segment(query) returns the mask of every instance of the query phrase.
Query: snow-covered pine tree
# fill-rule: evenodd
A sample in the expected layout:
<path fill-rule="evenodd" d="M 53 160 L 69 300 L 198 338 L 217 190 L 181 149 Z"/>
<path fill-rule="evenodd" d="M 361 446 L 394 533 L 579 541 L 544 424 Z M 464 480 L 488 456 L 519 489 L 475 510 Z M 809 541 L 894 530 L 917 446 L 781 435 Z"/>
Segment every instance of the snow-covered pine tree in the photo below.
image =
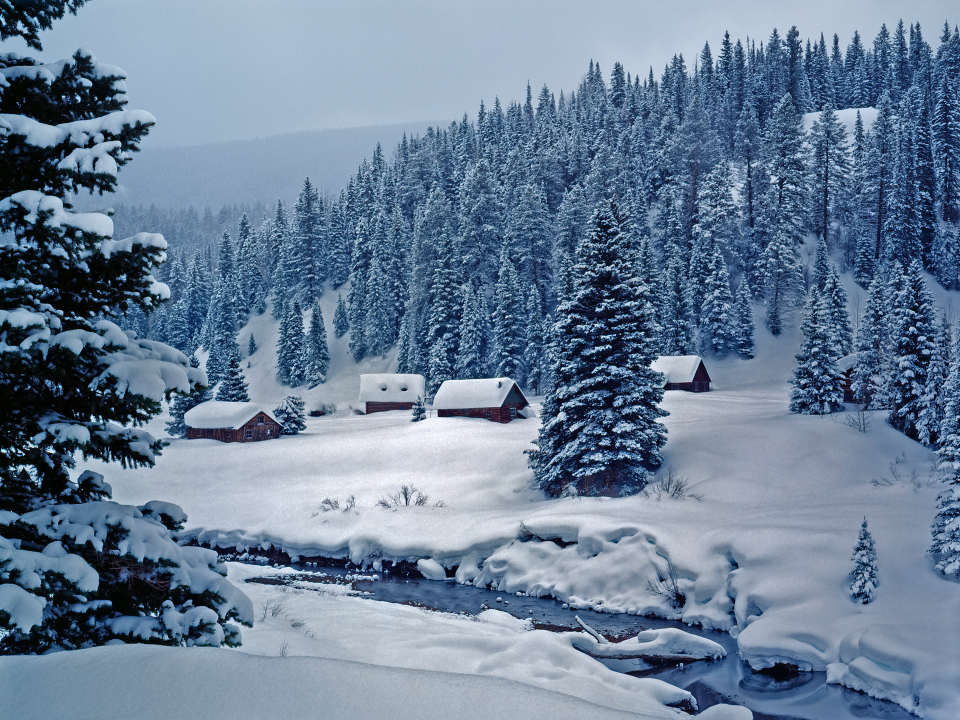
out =
<path fill-rule="evenodd" d="M 951 327 L 945 314 L 941 317 L 933 347 L 933 352 L 928 368 L 927 377 L 920 402 L 921 408 L 917 422 L 918 441 L 929 447 L 937 447 L 939 440 L 939 432 L 945 416 L 946 392 L 952 359 L 951 354 L 952 348 Z"/>
<path fill-rule="evenodd" d="M 539 293 L 536 288 L 531 288 L 527 298 L 525 316 L 526 322 L 525 333 L 526 345 L 523 356 L 523 384 L 535 395 L 541 394 L 544 381 L 549 375 L 549 336 L 544 334 L 546 324 Z"/>
<path fill-rule="evenodd" d="M 383 213 L 378 213 L 375 224 L 372 255 L 367 282 L 364 323 L 365 331 L 364 346 L 368 355 L 383 357 L 396 339 L 396 318 L 394 314 L 396 304 L 393 295 L 393 280 L 390 276 L 391 267 L 388 242 L 386 236 L 386 220 Z"/>
<path fill-rule="evenodd" d="M 359 362 L 367 353 L 366 342 L 366 326 L 365 322 L 368 304 L 368 280 L 372 256 L 370 228 L 366 218 L 361 218 L 356 227 L 354 250 L 351 257 L 350 286 L 348 297 L 348 313 L 350 329 L 350 338 L 349 347 L 355 362 Z"/>
<path fill-rule="evenodd" d="M 338 294 L 338 303 L 335 311 L 333 320 L 335 337 L 339 338 L 344 336 L 349 330 L 350 326 L 346 306 L 342 298 L 342 294 Z"/>
<path fill-rule="evenodd" d="M 831 328 L 829 312 L 825 302 L 814 285 L 807 303 L 806 316 L 801 327 L 804 339 L 799 352 L 796 356 L 798 363 L 794 373 L 790 402 L 790 411 L 802 414 L 826 414 L 843 410 L 843 398 L 842 379 L 835 361 L 838 356 Z"/>
<path fill-rule="evenodd" d="M 701 352 L 723 356 L 736 350 L 737 342 L 735 320 L 733 313 L 733 301 L 726 264 L 718 246 L 714 246 L 713 252 L 708 261 L 706 276 L 704 282 L 704 296 L 701 310 L 698 337 Z"/>
<path fill-rule="evenodd" d="M 287 377 L 289 386 L 298 387 L 308 382 L 308 359 L 306 337 L 304 332 L 303 315 L 299 301 L 295 300 L 290 309 L 290 316 L 286 341 L 290 364 Z"/>
<path fill-rule="evenodd" d="M 293 363 L 293 354 L 288 339 L 291 333 L 291 328 L 292 317 L 289 304 L 285 300 L 281 300 L 281 313 L 276 352 L 277 356 L 277 378 L 280 383 L 286 385 L 290 385 L 290 374 Z"/>
<path fill-rule="evenodd" d="M 804 148 L 805 138 L 801 119 L 796 110 L 795 99 L 788 93 L 779 99 L 766 126 L 767 165 L 770 178 L 770 208 L 776 220 L 777 231 L 796 246 L 801 242 L 806 212 L 807 167 Z"/>
<path fill-rule="evenodd" d="M 454 374 L 457 379 L 470 379 L 481 378 L 486 375 L 486 359 L 484 355 L 484 330 L 485 320 L 483 316 L 483 306 L 472 283 L 468 282 L 464 287 L 462 316 L 458 334 L 460 338 Z"/>
<path fill-rule="evenodd" d="M 789 321 L 791 312 L 803 295 L 803 280 L 800 261 L 795 244 L 783 226 L 779 225 L 761 257 L 758 273 L 763 289 L 764 299 L 767 307 L 766 320 L 767 327 L 774 336 L 779 335 L 784 327 Z"/>
<path fill-rule="evenodd" d="M 416 401 L 412 407 L 412 416 L 411 421 L 416 422 L 423 421 L 426 417 L 426 411 L 424 402 L 422 396 L 418 396 Z"/>
<path fill-rule="evenodd" d="M 220 401 L 239 402 L 249 402 L 247 391 L 248 387 L 243 376 L 240 366 L 240 353 L 235 339 L 228 347 L 222 379 L 217 386 L 216 399 Z"/>
<path fill-rule="evenodd" d="M 944 472 L 943 481 L 947 486 L 938 496 L 936 517 L 931 530 L 932 542 L 929 552 L 935 555 L 936 570 L 942 574 L 960 579 L 960 336 L 958 336 L 952 355 L 947 382 L 943 392 L 944 400 L 944 416 L 939 429 L 939 467 Z"/>
<path fill-rule="evenodd" d="M 318 300 L 314 305 L 312 310 L 309 333 L 307 339 L 307 382 L 311 387 L 324 382 L 329 368 L 330 358 L 326 330 Z"/>
<path fill-rule="evenodd" d="M 515 377 L 518 372 L 525 344 L 524 331 L 523 306 L 519 278 L 514 264 L 505 249 L 501 254 L 497 285 L 494 292 L 494 329 L 492 366 L 497 377 Z"/>
<path fill-rule="evenodd" d="M 282 403 L 274 410 L 274 417 L 281 427 L 281 434 L 286 435 L 296 435 L 306 429 L 305 414 L 305 404 L 303 400 L 300 396 L 291 395 L 286 397 Z"/>
<path fill-rule="evenodd" d="M 849 354 L 852 350 L 853 344 L 849 315 L 847 311 L 847 296 L 834 266 L 830 265 L 822 291 L 822 296 L 829 318 L 830 330 L 833 336 L 833 341 L 839 358 Z"/>
<path fill-rule="evenodd" d="M 851 583 L 849 587 L 850 596 L 858 603 L 867 604 L 872 601 L 878 584 L 877 571 L 877 564 L 874 541 L 868 527 L 866 518 L 864 518 L 852 558 L 854 568 L 851 573 Z"/>
<path fill-rule="evenodd" d="M 933 343 L 936 331 L 935 314 L 933 300 L 926 288 L 923 269 L 919 260 L 915 260 L 910 266 L 903 281 L 903 287 L 894 300 L 894 312 L 891 321 L 892 358 L 890 388 L 892 406 L 889 419 L 891 425 L 913 439 L 917 438 L 917 424 L 922 408 L 922 397 L 934 348 Z"/>
<path fill-rule="evenodd" d="M 752 298 L 745 275 L 741 280 L 737 291 L 733 313 L 735 332 L 735 349 L 738 355 L 746 360 L 754 357 L 754 334 L 755 328 L 753 314 Z"/>
<path fill-rule="evenodd" d="M 322 292 L 322 283 L 326 276 L 325 259 L 325 243 L 323 202 L 319 199 L 317 190 L 308 177 L 303 182 L 297 203 L 294 207 L 292 236 L 295 241 L 293 253 L 297 274 L 299 294 L 306 305 L 312 306 Z"/>
<path fill-rule="evenodd" d="M 430 314 L 428 319 L 427 344 L 429 349 L 427 379 L 427 392 L 433 395 L 444 381 L 454 378 L 459 341 L 458 332 L 461 323 L 462 307 L 462 291 L 458 284 L 458 273 L 454 263 L 454 250 L 449 236 L 444 232 L 436 249 L 437 256 L 436 265 L 430 289 Z"/>
<path fill-rule="evenodd" d="M 814 232 L 828 244 L 832 224 L 838 214 L 838 202 L 842 197 L 850 169 L 849 151 L 846 140 L 846 129 L 835 113 L 833 105 L 828 103 L 812 127 L 809 138 L 812 167 L 811 199 Z"/>
<path fill-rule="evenodd" d="M 603 201 L 591 219 L 588 232 L 578 246 L 573 292 L 557 310 L 557 353 L 554 386 L 543 405 L 543 421 L 536 449 L 529 453 L 538 484 L 548 495 L 556 497 L 569 489 L 582 494 L 634 492 L 645 484 L 648 470 L 661 465 L 660 449 L 666 440 L 664 427 L 656 421 L 667 414 L 658 407 L 662 396 L 662 375 L 651 370 L 658 330 L 648 288 L 638 281 L 621 227 L 624 220 L 615 201 Z"/>
<path fill-rule="evenodd" d="M 252 355 L 257 351 L 257 347 L 254 335 L 252 332 L 249 339 L 248 348 L 248 357 Z"/>
<path fill-rule="evenodd" d="M 39 654 L 122 641 L 177 645 L 238 645 L 241 637 L 233 621 L 253 622 L 251 601 L 216 571 L 217 557 L 211 550 L 178 546 L 170 534 L 187 518 L 179 507 L 154 501 L 139 508 L 110 502 L 111 488 L 89 469 L 71 477 L 77 456 L 134 467 L 152 466 L 163 443 L 142 428 L 172 391 L 186 394 L 205 384 L 205 377 L 179 351 L 125 332 L 114 322 L 134 307 L 150 313 L 169 296 L 169 289 L 154 278 L 167 246 L 162 236 L 148 232 L 113 240 L 114 222 L 102 213 L 75 213 L 68 202 L 78 192 L 113 192 L 118 170 L 128 162 L 155 120 L 148 112 L 125 109 L 124 73 L 79 50 L 70 59 L 46 65 L 31 57 L 6 54 L 7 77 L 0 100 L 4 129 L 0 136 L 0 232 L 0 332 L 7 350 L 0 355 L 0 390 L 5 410 L 0 416 L 0 600 L 0 654 Z M 23 37 L 31 48 L 41 50 L 35 30 L 82 4 L 56 1 L 15 6 L 22 23 L 3 23 L 2 37 Z M 131 535 L 141 539 L 135 551 L 123 540 Z"/>
<path fill-rule="evenodd" d="M 176 437 L 185 438 L 187 434 L 187 427 L 184 420 L 185 413 L 202 403 L 213 399 L 213 393 L 205 386 L 198 386 L 189 394 L 178 394 L 170 405 L 169 413 L 171 420 L 164 425 L 169 435 Z M 191 368 L 199 368 L 199 361 L 195 355 L 191 355 L 189 362 Z"/>

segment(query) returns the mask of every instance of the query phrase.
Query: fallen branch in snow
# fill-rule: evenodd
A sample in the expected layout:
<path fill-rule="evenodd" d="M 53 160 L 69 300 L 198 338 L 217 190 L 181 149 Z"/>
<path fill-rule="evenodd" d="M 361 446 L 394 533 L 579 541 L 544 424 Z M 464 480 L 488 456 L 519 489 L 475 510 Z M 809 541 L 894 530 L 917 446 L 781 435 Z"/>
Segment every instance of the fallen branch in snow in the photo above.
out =
<path fill-rule="evenodd" d="M 723 657 L 727 654 L 722 646 L 712 641 L 675 628 L 642 631 L 633 638 L 611 643 L 576 616 L 577 622 L 589 636 L 590 640 L 583 633 L 571 633 L 567 635 L 575 648 L 597 658 L 625 659 L 638 658 L 662 662 L 687 662 L 705 659 L 714 659 Z"/>
<path fill-rule="evenodd" d="M 599 644 L 607 644 L 610 642 L 597 631 L 586 624 L 579 616 L 575 616 L 575 620 L 583 630 L 593 637 Z"/>

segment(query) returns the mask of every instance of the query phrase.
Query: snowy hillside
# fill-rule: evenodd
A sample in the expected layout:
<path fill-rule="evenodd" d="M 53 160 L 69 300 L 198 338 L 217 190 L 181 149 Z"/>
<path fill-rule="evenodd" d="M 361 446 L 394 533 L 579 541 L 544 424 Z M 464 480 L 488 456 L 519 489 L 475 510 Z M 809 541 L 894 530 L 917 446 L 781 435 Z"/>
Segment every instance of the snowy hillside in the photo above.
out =
<path fill-rule="evenodd" d="M 781 662 L 829 672 L 831 679 L 923 712 L 929 718 L 953 718 L 960 710 L 960 666 L 949 638 L 960 636 L 955 585 L 932 572 L 926 551 L 937 488 L 930 476 L 931 452 L 887 426 L 879 412 L 865 434 L 847 423 L 854 413 L 807 417 L 788 413 L 789 385 L 800 334 L 794 327 L 779 338 L 759 332 L 756 360 L 707 359 L 714 390 L 707 394 L 668 392 L 662 405 L 670 412 L 664 460 L 703 499 L 658 497 L 648 493 L 623 499 L 591 498 L 548 500 L 536 490 L 523 453 L 539 432 L 536 418 L 503 425 L 468 419 L 431 417 L 417 424 L 401 411 L 365 416 L 353 413 L 360 372 L 389 370 L 390 359 L 353 363 L 342 340 L 332 340 L 330 381 L 305 394 L 310 402 L 336 402 L 340 409 L 333 417 L 309 418 L 306 433 L 272 442 L 226 445 L 213 441 L 174 440 L 153 470 L 126 471 L 101 466 L 121 502 L 141 503 L 156 496 L 181 504 L 190 516 L 186 534 L 213 545 L 239 549 L 278 546 L 292 555 L 350 556 L 357 564 L 381 558 L 432 559 L 456 571 L 457 580 L 559 598 L 575 607 L 682 618 L 686 622 L 726 630 L 737 636 L 742 655 L 757 669 Z M 867 518 L 877 543 L 880 582 L 875 603 L 855 605 L 847 595 L 850 557 L 863 516 Z M 276 322 L 266 313 L 241 332 L 240 344 L 252 330 L 260 347 L 246 371 L 253 400 L 270 405 L 287 393 L 271 376 Z M 648 579 L 666 576 L 671 563 L 687 602 L 677 611 L 647 591 Z M 412 484 L 442 506 L 383 508 L 375 504 L 404 484 Z M 344 502 L 351 495 L 357 508 L 347 513 L 319 511 L 325 497 Z M 533 535 L 575 543 L 563 548 L 551 542 L 517 542 L 521 524 Z M 337 302 L 335 292 L 323 295 L 325 321 Z"/>

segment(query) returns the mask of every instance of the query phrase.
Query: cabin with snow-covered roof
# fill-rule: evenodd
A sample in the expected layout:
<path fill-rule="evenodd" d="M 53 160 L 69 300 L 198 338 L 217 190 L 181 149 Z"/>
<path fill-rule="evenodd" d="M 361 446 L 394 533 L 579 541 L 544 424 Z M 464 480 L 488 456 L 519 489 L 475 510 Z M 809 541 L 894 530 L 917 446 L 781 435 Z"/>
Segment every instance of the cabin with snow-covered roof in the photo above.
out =
<path fill-rule="evenodd" d="M 185 413 L 184 420 L 187 427 L 187 439 L 214 439 L 223 442 L 248 442 L 274 439 L 280 436 L 281 426 L 256 404 L 249 402 L 232 402 L 215 400 L 200 404 Z"/>
<path fill-rule="evenodd" d="M 685 356 L 660 356 L 651 363 L 651 369 L 664 374 L 664 390 L 681 390 L 693 392 L 709 392 L 711 379 L 700 356 L 692 355 Z"/>
<path fill-rule="evenodd" d="M 500 423 L 507 423 L 519 417 L 526 417 L 529 403 L 515 382 L 509 378 L 487 378 L 483 379 L 449 380 L 443 382 L 437 392 L 432 405 L 437 412 L 438 417 L 466 417 L 481 418 Z"/>
<path fill-rule="evenodd" d="M 385 373 L 381 374 L 360 374 L 360 388 L 359 401 L 365 404 L 365 414 L 394 410 L 410 410 L 419 398 L 425 398 L 425 385 L 424 376 L 417 374 L 408 374 Z"/>
<path fill-rule="evenodd" d="M 837 360 L 837 367 L 841 375 L 841 381 L 843 392 L 843 402 L 848 403 L 855 403 L 856 399 L 852 388 L 853 370 L 859 358 L 858 353 L 853 353 Z M 868 405 L 872 397 L 867 389 L 864 394 L 866 395 L 865 399 Z"/>

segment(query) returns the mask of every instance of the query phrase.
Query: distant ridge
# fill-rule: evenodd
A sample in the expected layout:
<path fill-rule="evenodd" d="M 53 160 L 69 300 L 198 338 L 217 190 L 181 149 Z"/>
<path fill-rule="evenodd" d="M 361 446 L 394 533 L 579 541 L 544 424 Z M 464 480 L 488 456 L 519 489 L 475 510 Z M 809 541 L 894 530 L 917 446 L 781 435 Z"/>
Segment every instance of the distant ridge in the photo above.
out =
<path fill-rule="evenodd" d="M 215 210 L 226 204 L 263 202 L 271 205 L 281 198 L 285 203 L 295 201 L 304 178 L 308 176 L 323 194 L 336 195 L 355 172 L 363 159 L 371 157 L 377 142 L 381 143 L 385 156 L 389 159 L 404 134 L 423 134 L 429 126 L 437 127 L 439 123 L 423 122 L 289 133 L 251 140 L 243 140 L 182 147 L 145 148 L 119 174 L 120 185 L 112 203 L 141 204 L 172 208 L 209 206 Z"/>

